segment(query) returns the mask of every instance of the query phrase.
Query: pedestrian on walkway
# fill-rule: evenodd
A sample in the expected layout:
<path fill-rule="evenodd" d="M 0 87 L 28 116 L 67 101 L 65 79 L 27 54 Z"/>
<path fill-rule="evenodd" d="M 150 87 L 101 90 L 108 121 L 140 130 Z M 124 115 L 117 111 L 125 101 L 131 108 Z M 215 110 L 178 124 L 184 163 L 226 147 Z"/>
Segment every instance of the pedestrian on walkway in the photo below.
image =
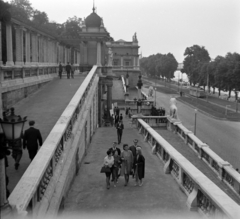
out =
<path fill-rule="evenodd" d="M 122 112 L 119 117 L 119 120 L 122 121 L 123 121 L 123 119 Z"/>
<path fill-rule="evenodd" d="M 31 160 L 32 161 L 35 156 L 36 155 L 38 150 L 38 146 L 42 146 L 42 138 L 41 134 L 39 130 L 33 127 L 35 123 L 35 121 L 29 121 L 29 124 L 30 128 L 26 130 L 25 130 L 23 138 L 23 147 L 24 149 L 27 148 L 29 153 L 29 157 Z"/>
<path fill-rule="evenodd" d="M 114 119 L 115 123 L 115 127 L 117 127 L 117 125 L 119 122 L 119 115 L 115 114 L 115 118 Z"/>
<path fill-rule="evenodd" d="M 105 173 L 106 177 L 106 188 L 109 189 L 110 189 L 110 177 L 112 173 L 112 167 L 114 163 L 114 156 L 113 158 L 112 153 L 109 149 L 107 152 L 107 156 L 104 159 L 104 165 L 105 167 L 109 167 L 111 171 L 109 172 L 107 172 Z"/>
<path fill-rule="evenodd" d="M 121 167 L 121 161 L 122 163 L 121 159 L 120 155 L 119 155 L 117 150 L 115 150 L 114 154 L 113 152 L 114 156 L 114 163 L 112 171 L 112 176 L 114 183 L 114 187 L 116 187 L 116 183 L 118 182 L 119 175 L 118 175 L 120 167 Z"/>
<path fill-rule="evenodd" d="M 67 76 L 68 79 L 70 79 L 71 66 L 68 61 L 67 64 L 65 68 L 66 68 Z"/>
<path fill-rule="evenodd" d="M 129 151 L 130 149 L 133 155 L 133 178 L 135 174 L 135 167 L 137 155 L 136 149 L 138 146 L 138 140 L 136 139 L 133 140 L 134 144 L 129 147 Z"/>
<path fill-rule="evenodd" d="M 61 63 L 61 61 L 59 64 L 59 74 L 60 80 L 62 77 L 63 68 Z"/>
<path fill-rule="evenodd" d="M 125 109 L 125 117 L 129 116 L 128 115 L 129 109 L 127 106 Z"/>
<path fill-rule="evenodd" d="M 118 144 L 120 144 L 121 143 L 122 135 L 124 127 L 123 122 L 121 121 L 119 121 L 116 128 L 117 128 L 117 130 Z"/>
<path fill-rule="evenodd" d="M 142 151 L 140 146 L 139 145 L 136 149 L 137 155 L 135 165 L 135 178 L 136 182 L 135 186 L 142 186 L 143 184 L 142 179 L 144 178 L 145 174 L 145 159 L 143 155 L 142 156 Z"/>
<path fill-rule="evenodd" d="M 17 170 L 19 167 L 21 158 L 22 158 L 23 151 L 22 148 L 22 138 L 21 138 L 17 140 L 16 140 L 14 144 L 13 143 L 12 152 L 12 156 L 15 161 L 15 169 Z"/>
<path fill-rule="evenodd" d="M 74 69 L 72 68 L 73 64 L 71 64 L 71 78 L 74 78 Z"/>
<path fill-rule="evenodd" d="M 119 117 L 120 111 L 120 110 L 117 105 L 116 110 L 116 115 L 118 115 Z"/>
<path fill-rule="evenodd" d="M 121 171 L 121 175 L 124 175 L 125 181 L 124 187 L 125 186 L 127 186 L 129 181 L 129 176 L 131 172 L 133 165 L 133 157 L 132 153 L 128 148 L 128 144 L 124 144 L 123 146 L 123 150 L 121 154 L 122 164 Z"/>

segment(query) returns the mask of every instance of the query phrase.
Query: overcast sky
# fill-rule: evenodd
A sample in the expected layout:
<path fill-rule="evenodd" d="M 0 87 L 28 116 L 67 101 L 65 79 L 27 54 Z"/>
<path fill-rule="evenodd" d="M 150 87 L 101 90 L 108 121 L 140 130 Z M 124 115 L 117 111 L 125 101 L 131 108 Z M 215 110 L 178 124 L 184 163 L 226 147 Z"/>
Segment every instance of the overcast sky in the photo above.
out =
<path fill-rule="evenodd" d="M 227 52 L 236 52 L 240 53 L 240 0 L 95 0 L 95 5 L 97 8 L 97 14 L 103 18 L 104 24 L 110 34 L 115 40 L 122 39 L 130 42 L 134 33 L 136 32 L 140 47 L 139 53 L 142 53 L 144 57 L 158 53 L 165 54 L 169 52 L 173 54 L 180 64 L 184 58 L 183 54 L 186 48 L 196 44 L 205 47 L 208 51 L 211 57 L 214 58 L 218 55 L 225 56 Z M 29 0 L 32 4 L 32 8 L 47 12 L 50 21 L 55 21 L 59 23 L 63 23 L 70 17 L 76 16 L 82 18 L 86 17 L 92 12 L 93 0 Z"/>

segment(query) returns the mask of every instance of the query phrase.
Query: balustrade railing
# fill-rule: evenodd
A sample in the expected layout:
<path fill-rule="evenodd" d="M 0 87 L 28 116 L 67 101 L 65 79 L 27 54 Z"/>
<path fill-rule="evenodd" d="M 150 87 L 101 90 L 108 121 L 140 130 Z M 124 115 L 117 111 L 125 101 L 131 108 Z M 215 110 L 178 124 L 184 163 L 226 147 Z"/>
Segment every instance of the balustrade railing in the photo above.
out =
<path fill-rule="evenodd" d="M 97 90 L 98 82 L 98 77 L 96 71 L 98 66 L 94 66 L 87 76 L 78 90 L 48 136 L 35 158 L 29 166 L 9 197 L 9 202 L 11 206 L 17 209 L 18 213 L 25 212 L 34 212 L 44 196 L 48 196 L 45 191 L 51 191 L 53 194 L 56 184 L 54 182 L 59 174 L 59 165 L 62 165 L 63 159 L 63 154 L 70 150 L 74 126 L 77 120 L 84 117 L 85 113 L 86 102 L 89 102 L 89 99 L 94 97 L 93 93 Z"/>
<path fill-rule="evenodd" d="M 143 134 L 145 138 L 149 143 L 152 147 L 156 145 L 156 152 L 158 156 L 164 163 L 164 169 L 165 173 L 171 173 L 185 193 L 188 197 L 187 202 L 188 207 L 193 210 L 197 210 L 202 212 L 205 216 L 209 217 L 210 216 L 225 217 L 234 219 L 239 217 L 240 213 L 239 205 L 235 202 L 225 193 L 211 181 L 201 172 L 184 157 L 143 120 L 139 118 L 135 122 L 136 126 L 139 131 L 139 133 Z M 223 177 L 229 184 L 234 185 L 233 180 L 225 170 Z M 215 169 L 217 169 L 216 163 L 212 163 Z"/>

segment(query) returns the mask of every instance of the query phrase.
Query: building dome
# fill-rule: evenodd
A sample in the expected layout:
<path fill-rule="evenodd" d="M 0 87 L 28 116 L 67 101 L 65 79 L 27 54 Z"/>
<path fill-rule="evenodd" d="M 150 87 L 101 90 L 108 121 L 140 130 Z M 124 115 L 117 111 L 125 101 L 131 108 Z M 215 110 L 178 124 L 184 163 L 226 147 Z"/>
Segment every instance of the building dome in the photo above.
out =
<path fill-rule="evenodd" d="M 96 14 L 94 10 L 93 11 L 85 20 L 85 23 L 87 27 L 100 27 L 101 25 L 101 19 L 102 21 L 101 17 L 100 17 Z"/>

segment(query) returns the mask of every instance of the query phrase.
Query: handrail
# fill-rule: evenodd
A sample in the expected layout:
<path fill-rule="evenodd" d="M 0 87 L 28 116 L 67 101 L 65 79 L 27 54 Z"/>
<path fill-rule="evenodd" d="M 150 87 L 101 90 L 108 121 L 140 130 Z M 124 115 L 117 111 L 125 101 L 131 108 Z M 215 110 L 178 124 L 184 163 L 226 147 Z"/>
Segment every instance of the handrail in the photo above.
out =
<path fill-rule="evenodd" d="M 30 202 L 33 205 L 42 198 L 54 174 L 55 169 L 60 160 L 61 156 L 65 150 L 69 148 L 68 141 L 71 137 L 74 124 L 77 119 L 83 112 L 85 107 L 84 103 L 89 92 L 94 79 L 96 75 L 97 66 L 93 66 L 93 67 L 86 77 L 77 91 L 60 117 L 53 128 L 40 149 L 35 158 L 31 163 L 14 189 L 9 198 L 9 202 L 11 206 L 15 207 L 20 212 L 25 212 Z"/>
<path fill-rule="evenodd" d="M 138 119 L 138 124 L 137 126 L 141 133 L 145 135 L 145 141 L 151 140 L 148 142 L 153 145 L 151 146 L 158 145 L 163 149 L 161 155 L 165 163 L 164 167 L 166 171 L 169 170 L 185 190 L 189 197 L 187 202 L 190 207 L 200 208 L 200 204 L 201 208 L 205 208 L 207 214 L 214 214 L 217 210 L 219 214 L 220 212 L 224 213 L 228 217 L 234 219 L 238 218 L 240 214 L 240 209 L 239 205 L 235 202 L 225 193 L 210 180 L 190 162 L 173 147 L 153 129 L 146 123 L 142 119 Z M 208 205 L 202 205 L 202 201 L 207 199 Z M 201 198 L 201 201 L 196 199 Z M 188 186 L 190 183 L 190 187 Z"/>

